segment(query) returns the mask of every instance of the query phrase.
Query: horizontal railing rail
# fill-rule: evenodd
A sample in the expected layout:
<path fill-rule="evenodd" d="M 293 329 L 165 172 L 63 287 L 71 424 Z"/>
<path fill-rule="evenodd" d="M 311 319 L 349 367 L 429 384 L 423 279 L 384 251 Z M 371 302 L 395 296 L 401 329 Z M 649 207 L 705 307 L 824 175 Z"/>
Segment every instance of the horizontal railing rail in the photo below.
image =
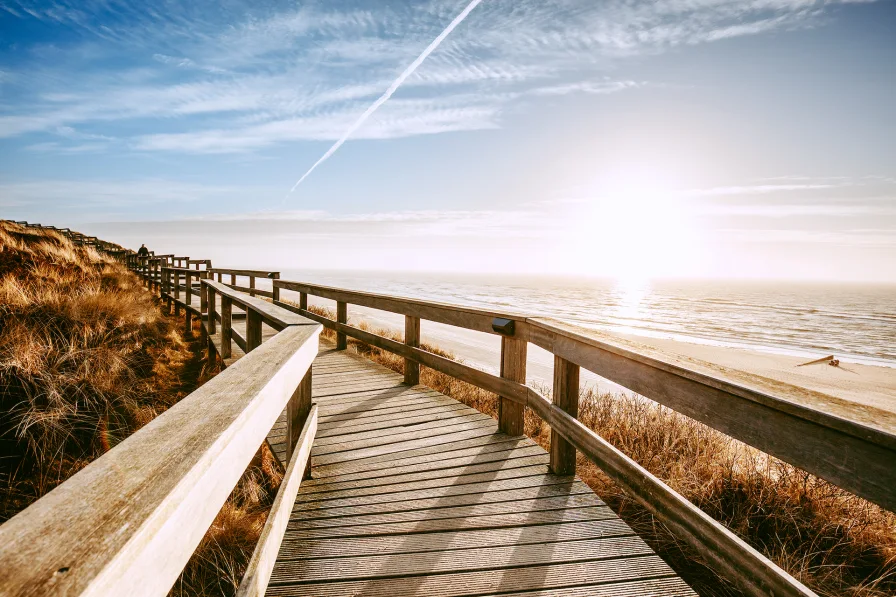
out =
<path fill-rule="evenodd" d="M 217 323 L 221 324 L 219 355 L 223 359 L 230 359 L 232 355 L 232 343 L 236 343 L 243 352 L 250 352 L 262 342 L 262 324 L 266 324 L 276 330 L 299 323 L 307 322 L 309 318 L 305 318 L 272 303 L 232 289 L 228 285 L 207 279 L 201 279 L 201 292 L 204 306 L 207 310 L 207 332 L 212 335 L 217 334 Z M 233 308 L 235 304 L 245 311 L 245 337 L 240 336 L 233 326 Z M 220 296 L 220 309 L 217 305 L 218 300 Z M 213 349 L 210 343 L 209 350 Z"/>
<path fill-rule="evenodd" d="M 495 318 L 511 320 L 516 323 L 514 337 L 518 339 L 528 338 L 524 315 L 501 312 L 486 309 L 358 291 L 355 291 L 291 281 L 280 280 L 274 283 L 274 298 L 279 299 L 279 289 L 297 292 L 301 295 L 311 295 L 347 304 L 362 306 L 491 334 L 504 335 L 504 333 L 495 329 L 494 322 Z"/>
<path fill-rule="evenodd" d="M 223 276 L 229 276 L 230 280 L 228 286 L 233 289 L 248 293 L 252 296 L 261 296 L 272 298 L 274 293 L 270 290 L 260 289 L 256 288 L 257 279 L 280 279 L 280 273 L 275 271 L 261 270 L 236 269 L 208 268 L 209 276 L 216 276 L 218 283 L 223 283 Z M 248 278 L 248 286 L 237 284 L 237 277 L 244 277 Z"/>

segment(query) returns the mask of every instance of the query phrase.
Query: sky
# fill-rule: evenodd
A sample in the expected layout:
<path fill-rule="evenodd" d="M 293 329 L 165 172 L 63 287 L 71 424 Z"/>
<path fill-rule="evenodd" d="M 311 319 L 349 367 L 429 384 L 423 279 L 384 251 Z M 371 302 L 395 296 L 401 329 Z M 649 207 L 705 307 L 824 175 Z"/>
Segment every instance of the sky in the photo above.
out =
<path fill-rule="evenodd" d="M 292 186 L 330 149 L 467 6 L 470 0 L 363 2 L 161 2 L 0 0 L 0 217 L 71 227 L 135 248 L 142 242 L 158 252 L 212 259 L 218 267 L 453 272 L 540 273 L 638 279 L 687 277 L 896 282 L 896 2 L 670 0 L 656 3 L 612 0 L 482 0 L 346 141 L 291 193 Z"/>

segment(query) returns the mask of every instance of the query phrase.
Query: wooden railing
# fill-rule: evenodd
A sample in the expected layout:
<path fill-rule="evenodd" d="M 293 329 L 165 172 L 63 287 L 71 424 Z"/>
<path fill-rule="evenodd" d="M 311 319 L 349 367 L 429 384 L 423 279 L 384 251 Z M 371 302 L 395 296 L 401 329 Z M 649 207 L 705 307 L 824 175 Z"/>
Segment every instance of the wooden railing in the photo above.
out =
<path fill-rule="evenodd" d="M 580 367 L 591 371 L 889 509 L 896 510 L 896 435 L 884 430 L 803 405 L 808 391 L 756 378 L 745 381 L 732 372 L 683 365 L 661 355 L 636 352 L 588 330 L 546 318 L 280 280 L 274 280 L 274 303 L 336 330 L 338 347 L 345 348 L 347 336 L 404 357 L 407 383 L 417 383 L 421 364 L 499 395 L 499 428 L 509 434 L 522 434 L 524 408 L 529 407 L 551 427 L 550 467 L 558 474 L 574 474 L 576 451 L 583 453 L 636 500 L 700 553 L 715 569 L 752 595 L 809 595 L 814 594 L 735 535 L 577 420 Z M 501 375 L 497 376 L 427 351 L 419 347 L 421 319 L 501 336 Z M 404 343 L 348 325 L 347 306 L 351 304 L 402 314 L 406 318 Z M 524 382 L 528 342 L 554 353 L 553 403 Z M 328 319 L 308 310 L 308 295 L 336 301 L 336 320 Z M 286 291 L 298 293 L 298 301 L 284 302 Z"/>
<path fill-rule="evenodd" d="M 550 468 L 559 474 L 574 474 L 577 451 L 585 455 L 636 500 L 697 551 L 714 569 L 751 595 L 806 596 L 814 594 L 734 534 L 577 420 L 580 368 L 584 368 L 893 511 L 896 507 L 896 421 L 857 421 L 852 412 L 837 413 L 834 398 L 738 372 L 674 359 L 639 347 L 638 351 L 595 332 L 548 318 L 280 280 L 277 271 L 207 269 L 202 271 L 163 266 L 159 278 L 143 273 L 150 285 L 153 279 L 161 279 L 161 297 L 186 311 L 188 321 L 194 316 L 204 319 L 209 335 L 217 335 L 217 324 L 221 324 L 220 347 L 208 345 L 224 359 L 230 358 L 232 341 L 249 354 L 261 344 L 261 323 L 277 328 L 293 325 L 285 313 L 299 315 L 337 331 L 337 348 L 345 349 L 349 336 L 405 358 L 405 382 L 416 385 L 421 364 L 494 393 L 499 397 L 499 428 L 508 434 L 521 435 L 525 408 L 530 408 L 551 427 Z M 500 375 L 494 375 L 420 348 L 420 323 L 423 319 L 499 336 L 501 340 Z M 405 317 L 405 336 L 401 342 L 348 325 L 348 304 L 398 313 Z M 553 402 L 525 384 L 527 351 L 529 342 L 554 354 Z M 308 295 L 336 301 L 336 319 L 326 318 L 308 310 Z M 246 337 L 233 331 L 234 303 L 245 312 Z M 271 292 L 255 289 L 255 277 L 273 279 Z M 285 525 L 284 513 L 273 512 L 268 522 Z M 236 285 L 236 275 L 250 276 L 249 287 Z M 298 436 L 299 418 L 290 423 L 290 438 Z M 273 299 L 272 303 L 241 293 L 245 290 Z M 191 307 L 191 297 L 199 294 L 200 308 Z M 286 300 L 289 292 L 298 293 L 298 302 Z M 222 282 L 223 275 L 231 276 L 229 285 Z"/>
<path fill-rule="evenodd" d="M 269 298 L 273 296 L 272 291 L 256 289 L 256 280 L 260 278 L 273 280 L 281 278 L 279 272 L 263 270 L 227 269 L 215 268 L 211 268 L 207 270 L 211 276 L 216 276 L 219 283 L 223 283 L 223 276 L 229 276 L 229 287 L 244 292 L 248 293 L 252 296 L 263 296 Z M 237 277 L 244 277 L 248 278 L 248 286 L 237 284 Z"/>
<path fill-rule="evenodd" d="M 208 281 L 206 285 L 224 300 L 242 305 L 251 321 L 265 322 L 279 332 L 262 344 L 260 331 L 246 341 L 246 355 L 33 504 L 0 526 L 0 595 L 161 596 L 167 594 L 283 410 L 287 413 L 287 470 L 238 593 L 244 597 L 264 594 L 303 473 L 309 469 L 311 447 L 317 428 L 317 408 L 311 404 L 311 364 L 317 354 L 321 325 L 274 305 Z M 107 250 L 152 284 L 157 281 L 145 266 L 151 259 L 133 261 L 129 254 L 113 248 Z M 189 315 L 204 311 L 190 306 L 189 298 L 180 304 Z M 183 286 L 185 297 L 196 296 L 189 282 Z M 172 268 L 162 267 L 171 288 Z M 206 271 L 187 270 L 204 277 Z"/>

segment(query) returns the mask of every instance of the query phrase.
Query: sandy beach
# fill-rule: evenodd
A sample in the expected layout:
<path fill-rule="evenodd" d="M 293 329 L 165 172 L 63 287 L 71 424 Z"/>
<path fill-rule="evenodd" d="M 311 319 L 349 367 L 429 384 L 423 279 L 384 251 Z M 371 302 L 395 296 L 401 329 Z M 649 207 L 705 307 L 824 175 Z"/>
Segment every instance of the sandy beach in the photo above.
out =
<path fill-rule="evenodd" d="M 756 376 L 804 388 L 846 401 L 890 413 L 896 413 L 896 368 L 842 362 L 836 367 L 823 363 L 804 366 L 798 366 L 817 357 L 812 355 L 800 356 L 785 355 L 759 351 L 623 334 L 610 334 L 600 332 L 634 348 L 645 347 L 673 358 L 710 363 Z M 460 359 L 478 368 L 495 373 L 499 370 L 500 339 L 495 336 L 426 321 L 422 323 L 422 340 L 453 352 Z M 530 343 L 526 375 L 530 384 L 551 386 L 554 356 Z M 351 306 L 350 321 L 355 324 L 363 320 L 374 326 L 403 331 L 403 316 L 361 307 Z M 622 387 L 583 369 L 581 378 L 583 385 L 597 386 L 601 391 L 628 391 Z M 329 302 L 310 297 L 312 304 L 331 307 Z"/>
<path fill-rule="evenodd" d="M 661 339 L 627 336 L 627 339 L 652 346 L 664 352 L 701 360 L 812 390 L 875 408 L 896 412 L 896 368 L 840 362 L 839 366 L 832 366 L 824 362 L 802 366 L 805 362 L 813 360 L 812 356 L 800 357 L 763 352 Z"/>

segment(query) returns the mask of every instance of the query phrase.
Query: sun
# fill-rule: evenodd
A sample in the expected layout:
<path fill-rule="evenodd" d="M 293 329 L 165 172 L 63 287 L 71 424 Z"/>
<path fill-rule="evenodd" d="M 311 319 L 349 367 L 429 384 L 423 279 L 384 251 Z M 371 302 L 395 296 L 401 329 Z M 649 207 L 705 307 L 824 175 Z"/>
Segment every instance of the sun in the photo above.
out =
<path fill-rule="evenodd" d="M 653 278 L 699 276 L 706 260 L 701 241 L 702 236 L 692 204 L 669 186 L 660 183 L 660 176 L 645 176 L 643 172 L 631 172 L 610 184 L 605 184 L 585 203 L 577 214 L 574 226 L 581 238 L 579 256 L 583 273 L 611 277 L 624 282 L 627 287 L 637 287 Z"/>

